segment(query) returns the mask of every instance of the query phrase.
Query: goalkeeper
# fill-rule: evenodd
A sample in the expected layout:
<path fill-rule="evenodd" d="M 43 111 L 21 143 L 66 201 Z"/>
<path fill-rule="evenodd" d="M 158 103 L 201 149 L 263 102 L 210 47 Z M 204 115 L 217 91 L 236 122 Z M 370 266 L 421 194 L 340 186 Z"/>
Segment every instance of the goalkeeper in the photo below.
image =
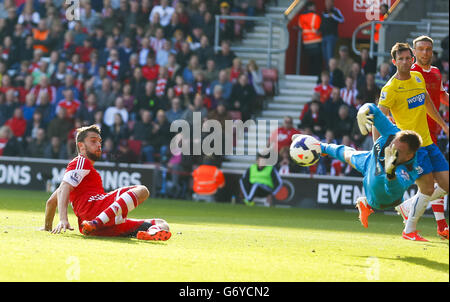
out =
<path fill-rule="evenodd" d="M 373 209 L 384 209 L 394 207 L 402 203 L 404 192 L 417 180 L 420 167 L 417 162 L 416 152 L 422 144 L 422 139 L 416 132 L 409 130 L 402 131 L 393 124 L 389 120 L 374 104 L 367 103 L 360 108 L 357 115 L 358 125 L 363 135 L 367 135 L 373 124 L 380 134 L 371 151 L 358 151 L 348 146 L 322 143 L 321 145 L 322 153 L 349 164 L 364 175 L 363 185 L 366 196 L 358 198 L 356 206 L 359 210 L 359 218 L 364 227 L 368 227 L 368 216 L 373 213 Z"/>

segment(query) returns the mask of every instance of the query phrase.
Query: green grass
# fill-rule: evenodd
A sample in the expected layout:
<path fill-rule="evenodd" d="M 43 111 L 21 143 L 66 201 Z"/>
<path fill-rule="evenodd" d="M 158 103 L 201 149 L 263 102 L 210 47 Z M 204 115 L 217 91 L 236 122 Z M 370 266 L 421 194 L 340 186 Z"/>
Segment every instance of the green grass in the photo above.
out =
<path fill-rule="evenodd" d="M 0 252 L 2 260 L 0 264 L 0 281 L 188 281 L 259 281 L 436 281 L 449 282 L 449 244 L 437 237 L 435 219 L 423 217 L 419 223 L 420 232 L 431 242 L 425 243 L 407 241 L 400 238 L 403 225 L 399 216 L 388 216 L 378 212 L 369 218 L 369 229 L 364 229 L 357 219 L 357 213 L 327 210 L 248 207 L 243 205 L 194 203 L 189 201 L 150 199 L 129 214 L 133 218 L 149 218 L 158 217 L 166 219 L 171 226 L 172 238 L 166 242 L 148 242 L 125 238 L 84 237 L 78 232 L 76 216 L 69 210 L 69 220 L 75 231 L 57 235 L 36 230 L 43 225 L 45 202 L 49 194 L 44 192 L 5 190 L 0 190 Z M 54 225 L 59 221 L 56 215 Z"/>

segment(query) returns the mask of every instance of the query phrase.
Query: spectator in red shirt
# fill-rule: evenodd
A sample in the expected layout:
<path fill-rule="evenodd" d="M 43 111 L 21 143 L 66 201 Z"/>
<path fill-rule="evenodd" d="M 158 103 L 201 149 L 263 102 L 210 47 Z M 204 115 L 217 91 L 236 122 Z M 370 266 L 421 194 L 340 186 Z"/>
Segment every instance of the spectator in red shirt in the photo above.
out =
<path fill-rule="evenodd" d="M 330 97 L 333 87 L 329 82 L 330 81 L 330 77 L 328 73 L 328 71 L 323 71 L 321 74 L 321 83 L 317 85 L 314 89 L 315 93 L 316 91 L 320 96 L 320 101 L 322 104 L 326 102 Z"/>
<path fill-rule="evenodd" d="M 60 110 L 62 107 L 66 109 L 66 118 L 72 119 L 75 115 L 80 107 L 81 103 L 79 100 L 74 99 L 73 92 L 71 89 L 66 89 L 64 92 L 65 99 L 58 103 L 58 105 L 56 109 L 56 111 Z"/>
<path fill-rule="evenodd" d="M 81 62 L 86 63 L 88 63 L 90 60 L 91 54 L 94 50 L 94 48 L 92 46 L 92 40 L 89 38 L 88 38 L 83 41 L 83 46 L 78 46 L 75 51 L 76 54 L 79 54 Z"/>
<path fill-rule="evenodd" d="M 21 107 L 17 107 L 14 111 L 13 117 L 6 121 L 5 125 L 9 126 L 12 131 L 14 136 L 17 137 L 23 137 L 25 133 L 27 124 L 26 120 L 23 117 L 23 112 Z"/>
<path fill-rule="evenodd" d="M 230 70 L 230 79 L 229 79 L 232 84 L 236 83 L 238 78 L 239 78 L 240 74 L 244 73 L 243 72 L 242 64 L 240 59 L 238 58 L 234 58 L 232 62 L 232 66 Z"/>
<path fill-rule="evenodd" d="M 33 78 L 31 75 L 27 75 L 29 76 L 26 76 L 23 84 L 18 84 L 24 86 L 17 86 L 16 89 L 18 99 L 21 104 L 24 104 L 25 102 L 26 95 L 30 92 L 33 87 Z"/>
<path fill-rule="evenodd" d="M 152 56 L 148 56 L 147 59 L 147 63 L 142 68 L 142 76 L 148 81 L 154 81 L 158 78 L 159 72 L 159 64 L 158 66 L 155 62 L 155 58 Z"/>
<path fill-rule="evenodd" d="M 49 98 L 51 104 L 55 104 L 57 95 L 57 91 L 55 87 L 50 84 L 50 79 L 46 76 L 45 75 L 40 78 L 40 82 L 30 90 L 30 93 L 34 94 L 34 95 L 36 99 L 36 103 L 38 106 L 41 102 L 41 99 L 42 93 L 46 92 Z"/>
<path fill-rule="evenodd" d="M 301 132 L 297 129 L 293 127 L 293 121 L 292 117 L 288 116 L 285 116 L 283 125 L 277 129 L 271 134 L 270 139 L 270 143 L 271 145 L 275 143 L 277 144 L 278 148 L 278 152 L 280 152 L 281 151 L 283 147 L 289 147 L 291 143 L 293 134 L 301 134 Z"/>

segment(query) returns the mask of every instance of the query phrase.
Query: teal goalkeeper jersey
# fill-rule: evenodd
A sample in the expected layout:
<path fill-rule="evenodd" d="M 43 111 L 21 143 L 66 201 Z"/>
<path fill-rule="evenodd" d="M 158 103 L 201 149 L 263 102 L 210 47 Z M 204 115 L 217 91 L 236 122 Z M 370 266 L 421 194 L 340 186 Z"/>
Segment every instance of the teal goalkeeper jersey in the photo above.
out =
<path fill-rule="evenodd" d="M 395 172 L 396 176 L 393 180 L 389 180 L 384 169 L 384 151 L 394 138 L 396 133 L 401 130 L 391 123 L 388 119 L 373 103 L 369 105 L 372 114 L 374 114 L 374 125 L 380 133 L 380 136 L 375 143 L 371 151 L 352 156 L 352 162 L 355 166 L 364 176 L 363 185 L 367 200 L 370 206 L 376 209 L 381 209 L 394 206 L 402 202 L 405 191 L 412 185 L 418 177 L 418 172 L 420 171 L 420 167 L 417 162 L 417 155 L 407 162 L 397 166 Z"/>

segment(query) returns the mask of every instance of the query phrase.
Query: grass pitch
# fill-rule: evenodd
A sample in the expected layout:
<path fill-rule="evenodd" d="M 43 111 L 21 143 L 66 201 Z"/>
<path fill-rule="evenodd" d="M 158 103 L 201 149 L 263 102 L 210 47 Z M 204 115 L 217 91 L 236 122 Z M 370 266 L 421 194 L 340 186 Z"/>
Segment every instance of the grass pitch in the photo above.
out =
<path fill-rule="evenodd" d="M 130 218 L 165 218 L 171 226 L 172 238 L 166 242 L 147 242 L 126 238 L 85 237 L 78 232 L 77 219 L 69 209 L 69 221 L 76 230 L 57 235 L 36 230 L 43 225 L 45 204 L 49 194 L 44 192 L 7 190 L 0 190 L 0 281 L 160 281 L 167 282 L 226 281 L 260 282 L 297 281 L 432 281 L 449 282 L 449 243 L 437 237 L 435 219 L 423 217 L 419 223 L 421 234 L 431 242 L 427 243 L 406 241 L 400 237 L 403 225 L 399 216 L 388 216 L 378 212 L 370 217 L 368 230 L 361 227 L 356 213 L 326 210 L 249 207 L 238 205 L 157 199 L 150 199 L 129 214 Z M 59 220 L 56 213 L 54 227 Z"/>

